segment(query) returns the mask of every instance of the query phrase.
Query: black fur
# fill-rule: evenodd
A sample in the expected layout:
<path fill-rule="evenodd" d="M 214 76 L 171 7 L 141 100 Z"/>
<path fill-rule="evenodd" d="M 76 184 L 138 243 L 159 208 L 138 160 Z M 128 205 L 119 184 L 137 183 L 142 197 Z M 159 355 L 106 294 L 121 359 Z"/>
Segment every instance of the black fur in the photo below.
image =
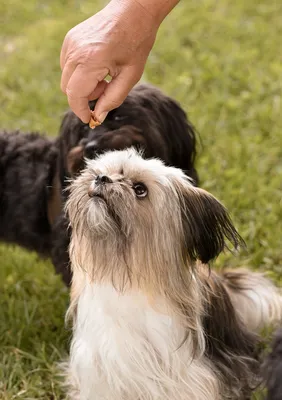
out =
<path fill-rule="evenodd" d="M 5 242 L 18 244 L 26 248 L 37 252 L 44 256 L 49 256 L 51 248 L 51 229 L 47 215 L 47 204 L 50 194 L 52 180 L 55 174 L 58 155 L 58 149 L 55 141 L 50 140 L 38 133 L 34 133 L 24 134 L 17 131 L 8 133 L 3 130 L 0 134 L 0 240 Z"/>
<path fill-rule="evenodd" d="M 52 242 L 51 258 L 55 268 L 56 272 L 61 275 L 63 280 L 68 287 L 71 282 L 71 274 L 69 258 L 68 250 L 69 242 L 70 244 L 71 229 L 69 226 L 69 222 L 67 218 L 63 212 L 62 212 L 60 216 L 57 218 L 53 227 Z"/>
<path fill-rule="evenodd" d="M 71 174 L 66 163 L 67 155 L 74 146 L 82 145 L 85 157 L 92 158 L 106 150 L 123 149 L 132 146 L 144 149 L 144 158 L 157 157 L 162 159 L 165 163 L 182 169 L 198 184 L 198 176 L 195 168 L 196 146 L 196 137 L 194 128 L 187 118 L 186 114 L 177 102 L 164 94 L 158 89 L 150 85 L 141 84 L 135 87 L 130 93 L 122 105 L 109 113 L 104 123 L 93 130 L 86 124 L 82 123 L 71 111 L 67 112 L 62 122 L 60 133 L 61 138 L 60 147 L 60 168 L 62 181 Z M 96 102 L 91 102 L 91 109 Z M 90 146 L 92 143 L 92 151 Z"/>
<path fill-rule="evenodd" d="M 108 150 L 117 149 L 122 149 L 132 146 L 144 149 L 144 158 L 156 157 L 160 158 L 168 165 L 172 165 L 183 169 L 198 185 L 198 176 L 194 165 L 196 153 L 196 137 L 194 129 L 182 108 L 172 99 L 153 86 L 143 84 L 135 87 L 130 93 L 123 104 L 118 108 L 110 112 L 102 125 L 97 127 L 93 130 L 79 120 L 71 110 L 67 112 L 62 122 L 60 132 L 60 151 L 59 166 L 62 188 L 67 186 L 67 179 L 76 175 L 85 166 L 83 157 L 92 158 Z M 54 229 L 54 236 L 55 240 L 52 252 L 52 260 L 58 273 L 69 270 L 69 260 L 65 245 L 69 242 L 69 235 L 65 228 L 68 224 L 66 217 L 61 216 Z M 64 280 L 69 286 L 71 274 L 64 274 Z M 92 109 L 95 103 L 91 102 Z M 70 154 L 73 158 L 70 163 Z"/>
<path fill-rule="evenodd" d="M 227 211 L 222 204 L 211 195 L 203 190 L 199 190 L 192 195 L 190 191 L 183 199 L 182 217 L 183 225 L 183 229 L 185 233 L 185 242 L 183 246 L 184 252 L 188 249 L 190 258 L 195 260 L 198 259 L 205 264 L 218 256 L 224 249 L 226 245 L 226 238 L 236 248 L 245 243 L 236 230 L 231 221 Z"/>
<path fill-rule="evenodd" d="M 251 398 L 251 393 L 258 384 L 259 367 L 257 356 L 257 349 L 259 342 L 258 336 L 248 331 L 244 325 L 238 317 L 225 286 L 224 275 L 220 276 L 211 271 L 205 282 L 205 315 L 203 319 L 203 325 L 206 337 L 206 354 L 208 358 L 220 374 L 225 387 L 229 389 L 228 398 L 246 400 Z M 182 211 L 183 231 L 185 239 L 183 245 L 183 255 L 187 254 L 191 260 L 199 260 L 206 265 L 221 253 L 226 246 L 226 239 L 236 248 L 245 244 L 235 228 L 224 206 L 216 199 L 206 191 L 199 189 L 195 192 L 191 188 L 184 192 L 182 187 L 178 189 L 182 200 Z M 236 290 L 240 289 L 237 284 Z"/>
<path fill-rule="evenodd" d="M 68 247 L 69 241 L 68 222 L 62 210 L 54 224 L 48 220 L 47 207 L 52 191 L 51 186 L 56 173 L 59 177 L 61 189 L 66 189 L 70 178 L 78 174 L 84 166 L 84 156 L 90 159 L 107 150 L 121 149 L 133 146 L 144 149 L 144 157 L 159 157 L 168 165 L 173 165 L 182 169 L 198 184 L 198 176 L 194 165 L 196 153 L 196 139 L 194 130 L 181 107 L 172 99 L 153 86 L 143 84 L 134 88 L 120 107 L 110 112 L 103 124 L 93 130 L 79 120 L 71 111 L 67 112 L 62 122 L 59 138 L 52 140 L 35 133 L 27 134 L 16 132 L 0 132 L 0 240 L 21 245 L 42 255 L 51 257 L 57 272 L 61 274 L 65 283 L 70 285 L 71 275 L 69 268 Z M 60 196 L 67 197 L 67 191 L 61 191 Z M 94 108 L 94 101 L 90 105 Z"/>
<path fill-rule="evenodd" d="M 132 145 L 145 148 L 145 157 L 158 156 L 168 164 L 184 169 L 197 183 L 198 179 L 194 164 L 195 154 L 195 134 L 182 109 L 172 100 L 148 85 L 142 85 L 132 91 L 122 106 L 110 113 L 102 126 L 92 130 L 69 111 L 63 120 L 59 138 L 55 140 L 48 139 L 36 133 L 24 134 L 17 132 L 0 132 L 0 240 L 15 243 L 46 256 L 51 256 L 57 272 L 61 274 L 65 283 L 69 285 L 71 278 L 69 267 L 68 247 L 70 236 L 68 221 L 62 211 L 52 227 L 48 221 L 47 206 L 50 196 L 50 187 L 56 173 L 59 173 L 62 187 L 67 188 L 67 179 L 78 173 L 84 164 L 83 157 L 86 153 L 90 158 L 108 149 L 124 148 Z M 203 322 L 206 334 L 207 356 L 222 375 L 224 381 L 232 393 L 238 391 L 238 400 L 247 400 L 255 383 L 258 365 L 254 356 L 258 339 L 246 331 L 236 316 L 228 295 L 220 281 L 213 280 L 214 287 L 207 291 L 206 313 Z M 203 192 L 200 200 L 193 202 L 190 195 L 189 205 L 184 201 L 183 211 L 187 236 L 186 250 L 191 249 L 190 257 L 206 262 L 216 257 L 225 246 L 225 237 L 237 247 L 242 241 L 231 222 L 226 211 L 215 199 Z M 275 357 L 271 358 L 272 371 L 281 371 L 281 342 L 278 347 L 274 347 Z M 269 380 L 269 396 L 281 388 L 278 380 Z M 198 232 L 191 244 L 191 231 Z M 69 155 L 74 149 L 73 158 L 70 164 Z M 280 397 L 268 397 L 268 400 L 276 400 Z"/>
<path fill-rule="evenodd" d="M 282 329 L 280 329 L 276 332 L 271 348 L 271 353 L 267 356 L 263 366 L 263 375 L 266 381 L 267 393 L 266 400 L 282 400 Z"/>
<path fill-rule="evenodd" d="M 251 399 L 251 393 L 258 384 L 259 367 L 257 356 L 257 349 L 259 342 L 258 336 L 248 331 L 238 316 L 225 287 L 224 275 L 217 275 L 211 271 L 205 282 L 205 315 L 203 319 L 203 325 L 206 336 L 206 355 L 219 372 L 225 387 L 229 390 L 229 398 L 241 400 Z M 191 260 L 199 260 L 206 265 L 225 249 L 227 239 L 235 248 L 245 244 L 234 226 L 225 207 L 206 191 L 199 189 L 195 191 L 188 189 L 187 194 L 180 187 L 180 193 L 182 200 L 182 211 L 183 231 L 185 239 L 183 246 L 183 254 L 187 253 Z M 240 289 L 237 283 L 235 291 Z"/>
<path fill-rule="evenodd" d="M 212 276 L 207 282 L 208 291 L 206 295 L 207 300 L 205 309 L 206 313 L 203 322 L 204 329 L 206 334 L 206 352 L 207 356 L 215 366 L 221 375 L 226 387 L 230 389 L 230 398 L 236 398 L 239 400 L 246 400 L 250 399 L 253 391 L 259 383 L 259 364 L 257 354 L 260 341 L 259 337 L 255 334 L 248 331 L 239 319 L 231 302 L 230 297 L 222 283 L 222 278 L 211 272 Z"/>

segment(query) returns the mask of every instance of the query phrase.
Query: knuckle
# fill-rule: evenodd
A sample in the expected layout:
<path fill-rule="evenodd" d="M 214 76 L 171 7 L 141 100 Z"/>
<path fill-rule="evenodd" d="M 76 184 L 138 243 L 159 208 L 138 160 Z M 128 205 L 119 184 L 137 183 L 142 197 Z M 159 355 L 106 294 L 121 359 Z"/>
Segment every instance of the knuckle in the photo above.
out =
<path fill-rule="evenodd" d="M 65 36 L 65 41 L 67 42 L 72 41 L 75 35 L 75 27 L 73 27 L 73 28 L 69 30 Z"/>
<path fill-rule="evenodd" d="M 89 70 L 93 70 L 93 68 L 102 63 L 102 58 L 100 53 L 94 45 L 88 44 L 81 44 L 74 41 L 70 46 L 69 44 L 66 54 L 66 65 L 73 65 L 77 66 L 79 65 L 85 69 Z"/>
<path fill-rule="evenodd" d="M 77 48 L 77 56 L 79 59 L 80 63 L 86 65 L 90 62 L 92 62 L 95 60 L 99 60 L 99 52 L 95 45 L 89 44 L 83 44 Z"/>

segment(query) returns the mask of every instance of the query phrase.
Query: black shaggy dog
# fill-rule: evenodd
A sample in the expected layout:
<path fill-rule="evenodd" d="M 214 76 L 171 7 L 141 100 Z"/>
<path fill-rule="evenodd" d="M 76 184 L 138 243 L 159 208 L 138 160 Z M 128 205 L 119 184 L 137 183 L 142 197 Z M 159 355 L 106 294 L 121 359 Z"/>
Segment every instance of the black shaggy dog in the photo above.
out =
<path fill-rule="evenodd" d="M 132 146 L 144 149 L 144 157 L 159 157 L 168 165 L 172 165 L 182 169 L 198 184 L 198 177 L 195 168 L 196 143 L 195 132 L 179 104 L 151 85 L 144 84 L 134 87 L 122 105 L 109 113 L 103 124 L 93 130 L 79 120 L 71 111 L 67 112 L 62 122 L 59 137 L 53 141 L 37 133 L 24 134 L 17 132 L 0 132 L 0 241 L 18 244 L 28 249 L 33 250 L 44 256 L 51 256 L 57 273 L 61 274 L 65 283 L 70 285 L 71 275 L 69 268 L 68 247 L 69 241 L 68 222 L 64 215 L 63 206 L 67 193 L 68 180 L 78 174 L 84 166 L 84 157 L 93 158 L 104 151 L 112 149 L 122 149 Z M 95 102 L 91 102 L 92 109 Z"/>
<path fill-rule="evenodd" d="M 72 111 L 67 112 L 62 122 L 60 133 L 61 138 L 60 145 L 60 171 L 61 181 L 64 186 L 65 177 L 74 175 L 84 167 L 84 157 L 90 158 L 112 149 L 121 150 L 133 146 L 144 149 L 144 158 L 156 157 L 160 158 L 168 165 L 179 167 L 198 183 L 198 177 L 194 165 L 196 153 L 196 142 L 194 128 L 188 120 L 185 113 L 178 103 L 171 98 L 163 94 L 159 89 L 146 84 L 140 84 L 132 90 L 122 105 L 109 113 L 104 123 L 94 129 L 90 129 L 88 125 L 81 122 Z M 90 102 L 92 110 L 96 102 Z"/>
<path fill-rule="evenodd" d="M 272 345 L 271 352 L 267 357 L 264 363 L 263 368 L 263 374 L 265 378 L 266 382 L 267 390 L 267 395 L 266 400 L 282 400 L 282 329 L 279 329 L 276 333 Z"/>
<path fill-rule="evenodd" d="M 108 150 L 119 149 L 124 149 L 132 146 L 143 149 L 145 158 L 154 157 L 160 158 L 168 165 L 172 165 L 183 169 L 194 181 L 196 186 L 198 182 L 198 176 L 194 165 L 196 153 L 196 137 L 194 129 L 183 110 L 176 101 L 162 93 L 159 89 L 147 84 L 140 84 L 131 91 L 122 105 L 109 113 L 104 123 L 93 130 L 86 124 L 82 123 L 71 110 L 67 112 L 61 124 L 59 146 L 60 152 L 58 169 L 60 176 L 60 182 L 63 189 L 67 187 L 69 178 L 73 177 L 84 168 L 84 158 L 92 158 Z M 63 212 L 57 219 L 53 229 L 52 261 L 57 272 L 61 274 L 66 284 L 70 285 L 69 259 L 67 250 L 69 242 L 68 222 Z M 95 102 L 91 102 L 89 107 L 94 108 Z"/>

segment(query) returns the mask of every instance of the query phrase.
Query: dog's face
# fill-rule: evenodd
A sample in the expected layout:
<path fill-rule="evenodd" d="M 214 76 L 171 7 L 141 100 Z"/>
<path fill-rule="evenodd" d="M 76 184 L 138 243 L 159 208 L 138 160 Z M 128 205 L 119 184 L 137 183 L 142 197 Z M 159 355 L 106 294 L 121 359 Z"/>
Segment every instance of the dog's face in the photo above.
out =
<path fill-rule="evenodd" d="M 71 186 L 67 208 L 73 232 L 73 244 L 75 253 L 81 255 L 80 264 L 88 263 L 87 269 L 96 263 L 105 264 L 113 258 L 123 256 L 129 265 L 141 265 L 148 269 L 178 268 L 179 265 L 188 264 L 198 259 L 204 263 L 208 263 L 224 249 L 226 238 L 237 247 L 241 241 L 240 237 L 231 222 L 225 209 L 212 195 L 201 189 L 195 188 L 185 174 L 179 169 L 165 166 L 159 159 L 144 160 L 133 148 L 122 151 L 109 152 L 87 163 L 87 167 Z M 91 253 L 96 260 L 87 261 L 84 256 Z M 109 259 L 101 262 L 101 253 Z"/>
<path fill-rule="evenodd" d="M 63 157 L 62 175 L 73 177 L 83 169 L 85 164 L 84 157 L 92 159 L 109 150 L 122 150 L 133 146 L 138 149 L 142 149 L 145 158 L 156 157 L 161 159 L 168 165 L 172 165 L 182 169 L 197 182 L 197 175 L 194 168 L 195 148 L 195 133 L 182 108 L 173 100 L 154 87 L 147 85 L 139 85 L 132 90 L 122 105 L 109 113 L 103 124 L 93 130 L 89 128 L 88 124 L 83 123 L 70 111 L 66 114 L 62 123 L 60 132 L 61 142 L 61 153 Z M 91 102 L 92 110 L 95 102 Z"/>

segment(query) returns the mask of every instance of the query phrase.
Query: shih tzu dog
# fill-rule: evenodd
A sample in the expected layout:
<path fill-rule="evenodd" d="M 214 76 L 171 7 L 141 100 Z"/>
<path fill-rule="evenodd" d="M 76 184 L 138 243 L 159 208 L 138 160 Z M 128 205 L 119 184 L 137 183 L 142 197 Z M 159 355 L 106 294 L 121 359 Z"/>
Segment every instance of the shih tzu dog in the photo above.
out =
<path fill-rule="evenodd" d="M 249 399 L 252 390 L 258 383 L 258 363 L 256 359 L 257 331 L 265 324 L 278 320 L 282 314 L 282 300 L 275 287 L 262 275 L 243 270 L 227 271 L 221 275 L 209 270 L 207 264 L 228 246 L 238 247 L 242 242 L 225 209 L 211 194 L 192 185 L 191 181 L 180 169 L 166 166 L 160 160 L 143 158 L 133 149 L 106 153 L 87 163 L 86 168 L 71 185 L 66 207 L 72 229 L 70 255 L 73 277 L 71 292 L 71 303 L 68 313 L 73 322 L 73 336 L 67 372 L 71 400 L 134 400 L 192 400 Z"/>
<path fill-rule="evenodd" d="M 271 351 L 266 358 L 262 368 L 264 377 L 266 381 L 267 393 L 266 400 L 282 400 L 282 328 L 280 328 L 275 334 L 271 348 Z"/>
<path fill-rule="evenodd" d="M 69 179 L 79 174 L 84 167 L 86 157 L 91 159 L 108 150 L 119 150 L 131 147 L 142 149 L 144 158 L 157 157 L 163 160 L 165 164 L 181 168 L 189 176 L 193 179 L 194 184 L 198 185 L 198 175 L 195 167 L 196 145 L 196 136 L 194 127 L 188 119 L 184 111 L 176 101 L 152 85 L 144 84 L 138 84 L 129 94 L 122 105 L 109 113 L 104 123 L 93 130 L 88 125 L 81 122 L 72 111 L 68 111 L 64 117 L 60 129 L 58 169 L 61 187 L 66 189 Z M 71 280 L 71 274 L 69 268 L 69 258 L 67 250 L 69 242 L 68 222 L 63 213 L 56 219 L 53 229 L 52 261 L 57 272 L 62 274 L 65 282 L 69 285 Z M 69 194 L 66 190 L 64 202 Z M 91 102 L 92 109 L 95 102 Z"/>

